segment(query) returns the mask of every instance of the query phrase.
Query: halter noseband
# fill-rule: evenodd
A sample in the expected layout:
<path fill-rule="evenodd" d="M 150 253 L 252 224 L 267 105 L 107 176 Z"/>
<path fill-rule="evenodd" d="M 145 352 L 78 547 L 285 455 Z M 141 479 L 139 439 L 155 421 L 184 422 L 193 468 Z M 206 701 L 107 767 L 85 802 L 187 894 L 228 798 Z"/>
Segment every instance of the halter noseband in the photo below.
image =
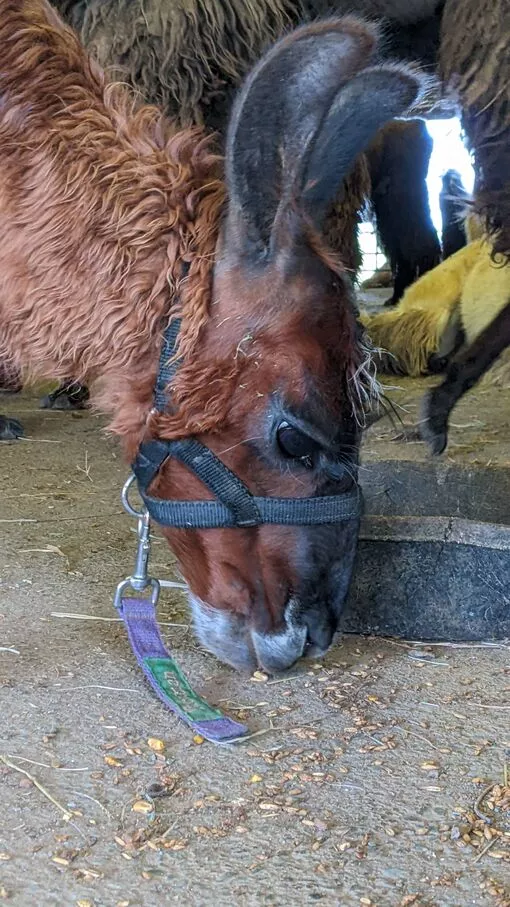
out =
<path fill-rule="evenodd" d="M 247 528 L 264 524 L 291 525 L 315 525 L 334 524 L 357 518 L 361 511 L 361 492 L 359 486 L 350 491 L 328 496 L 300 498 L 254 497 L 241 480 L 207 447 L 191 437 L 174 441 L 154 440 L 141 443 L 132 469 L 137 480 L 139 492 L 150 516 L 160 525 L 178 528 Z M 154 498 L 147 493 L 148 488 L 168 457 L 173 457 L 191 470 L 212 493 L 216 500 L 190 501 Z M 155 409 L 163 413 L 167 405 L 167 388 L 180 364 L 174 358 L 180 327 L 180 318 L 171 320 L 164 334 L 154 398 Z"/>

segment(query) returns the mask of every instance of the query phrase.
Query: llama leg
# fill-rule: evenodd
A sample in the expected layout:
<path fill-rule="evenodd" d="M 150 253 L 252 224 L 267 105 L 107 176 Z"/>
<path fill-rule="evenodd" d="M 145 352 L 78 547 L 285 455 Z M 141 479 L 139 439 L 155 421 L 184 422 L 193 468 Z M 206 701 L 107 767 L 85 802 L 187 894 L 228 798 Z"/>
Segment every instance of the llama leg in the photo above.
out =
<path fill-rule="evenodd" d="M 80 384 L 70 379 L 65 379 L 56 390 L 42 398 L 40 402 L 40 408 L 66 411 L 81 410 L 86 408 L 89 400 L 89 392 L 86 386 Z"/>
<path fill-rule="evenodd" d="M 447 446 L 449 415 L 457 402 L 478 381 L 510 343 L 510 302 L 495 318 L 469 347 L 465 349 L 452 360 L 447 369 L 445 380 L 426 394 L 422 409 L 422 419 L 420 423 L 420 433 L 423 440 L 427 442 L 433 454 L 440 455 Z"/>
<path fill-rule="evenodd" d="M 415 281 L 416 275 L 413 266 L 403 258 L 399 258 L 396 263 L 394 270 L 394 286 L 393 295 L 383 304 L 387 307 L 396 305 L 403 295 L 408 286 Z"/>
<path fill-rule="evenodd" d="M 15 365 L 9 357 L 4 355 L 0 360 L 0 393 L 10 394 L 19 392 L 22 388 L 22 381 L 21 374 Z M 23 425 L 17 420 L 0 414 L 0 441 L 12 441 L 23 435 Z"/>
<path fill-rule="evenodd" d="M 442 337 L 438 348 L 436 352 L 431 354 L 428 361 L 428 371 L 432 374 L 436 374 L 445 373 L 450 360 L 461 350 L 465 343 L 465 336 L 462 325 L 458 306 L 454 311 L 447 325 Z"/>

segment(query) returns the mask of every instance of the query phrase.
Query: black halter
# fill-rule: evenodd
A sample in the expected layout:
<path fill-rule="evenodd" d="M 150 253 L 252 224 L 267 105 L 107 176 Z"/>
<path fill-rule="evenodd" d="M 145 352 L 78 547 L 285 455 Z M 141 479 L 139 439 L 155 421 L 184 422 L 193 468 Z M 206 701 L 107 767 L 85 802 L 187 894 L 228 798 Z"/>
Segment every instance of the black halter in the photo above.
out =
<path fill-rule="evenodd" d="M 305 498 L 278 498 L 253 496 L 240 479 L 208 448 L 192 437 L 173 441 L 155 440 L 141 443 L 132 468 L 137 480 L 140 494 L 151 518 L 161 525 L 179 528 L 201 528 L 254 527 L 265 523 L 284 525 L 309 525 L 334 524 L 357 518 L 361 510 L 361 491 L 358 485 L 351 491 L 332 496 Z M 159 499 L 147 494 L 147 489 L 168 457 L 173 457 L 192 471 L 213 494 L 217 500 L 190 501 Z M 180 328 L 180 319 L 173 319 L 165 331 L 154 398 L 155 408 L 162 413 L 167 407 L 167 388 L 179 366 L 179 360 L 173 360 Z"/>

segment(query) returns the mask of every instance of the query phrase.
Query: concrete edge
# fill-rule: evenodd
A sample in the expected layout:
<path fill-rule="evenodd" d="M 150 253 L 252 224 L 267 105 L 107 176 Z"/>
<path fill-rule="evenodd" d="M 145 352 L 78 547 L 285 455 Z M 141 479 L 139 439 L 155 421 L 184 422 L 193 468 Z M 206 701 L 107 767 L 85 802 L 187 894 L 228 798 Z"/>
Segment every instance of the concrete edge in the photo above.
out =
<path fill-rule="evenodd" d="M 368 515 L 362 518 L 359 541 L 416 542 L 437 542 L 481 547 L 498 550 L 510 550 L 510 527 L 500 524 L 484 523 L 456 517 L 398 516 L 384 516 Z"/>

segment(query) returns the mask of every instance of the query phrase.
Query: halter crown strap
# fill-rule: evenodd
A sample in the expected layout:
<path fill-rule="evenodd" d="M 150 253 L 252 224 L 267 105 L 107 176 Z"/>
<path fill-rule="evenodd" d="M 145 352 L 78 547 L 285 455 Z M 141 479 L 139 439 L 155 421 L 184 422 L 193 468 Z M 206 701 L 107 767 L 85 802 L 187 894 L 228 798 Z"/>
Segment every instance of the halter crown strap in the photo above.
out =
<path fill-rule="evenodd" d="M 181 323 L 181 318 L 172 318 L 164 334 L 160 355 L 159 368 L 154 393 L 154 404 L 156 409 L 160 412 L 164 412 L 168 404 L 168 388 L 181 362 L 175 358 L 175 354 Z"/>

